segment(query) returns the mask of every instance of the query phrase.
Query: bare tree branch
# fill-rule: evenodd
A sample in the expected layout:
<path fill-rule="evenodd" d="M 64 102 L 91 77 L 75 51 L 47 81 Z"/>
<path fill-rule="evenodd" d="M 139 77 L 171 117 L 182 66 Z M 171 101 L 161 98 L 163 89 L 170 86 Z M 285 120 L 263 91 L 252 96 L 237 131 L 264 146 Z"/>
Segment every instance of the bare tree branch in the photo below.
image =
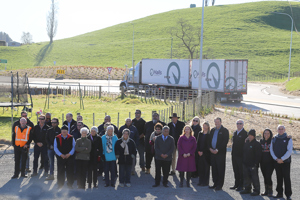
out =
<path fill-rule="evenodd" d="M 31 44 L 32 42 L 32 36 L 29 32 L 25 33 L 27 32 L 23 32 L 21 38 L 22 43 L 25 44 Z"/>

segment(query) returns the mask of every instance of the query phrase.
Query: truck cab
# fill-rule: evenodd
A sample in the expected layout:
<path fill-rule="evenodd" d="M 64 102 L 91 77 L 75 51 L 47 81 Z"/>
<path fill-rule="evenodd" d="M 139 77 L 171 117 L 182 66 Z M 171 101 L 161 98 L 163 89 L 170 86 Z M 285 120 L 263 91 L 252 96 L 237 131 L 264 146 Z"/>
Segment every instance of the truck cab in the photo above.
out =
<path fill-rule="evenodd" d="M 140 82 L 140 76 L 141 62 L 140 62 L 134 67 L 129 68 L 131 69 L 126 69 L 125 74 L 123 77 L 123 79 L 120 84 L 120 90 L 123 87 L 125 91 L 129 89 L 134 89 Z"/>

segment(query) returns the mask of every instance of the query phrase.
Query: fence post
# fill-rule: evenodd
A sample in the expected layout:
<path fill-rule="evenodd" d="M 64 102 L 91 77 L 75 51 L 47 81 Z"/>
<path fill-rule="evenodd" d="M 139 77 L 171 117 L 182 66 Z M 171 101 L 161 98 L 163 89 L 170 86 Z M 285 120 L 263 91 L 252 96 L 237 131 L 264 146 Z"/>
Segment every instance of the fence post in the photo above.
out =
<path fill-rule="evenodd" d="M 71 86 L 69 86 L 69 95 L 71 95 Z"/>
<path fill-rule="evenodd" d="M 185 102 L 183 100 L 182 109 L 182 120 L 185 121 Z"/>
<path fill-rule="evenodd" d="M 93 126 L 95 126 L 95 113 L 93 113 Z"/>
<path fill-rule="evenodd" d="M 118 113 L 117 126 L 119 129 L 119 111 Z"/>
<path fill-rule="evenodd" d="M 62 112 L 62 122 L 64 122 L 64 114 Z"/>
<path fill-rule="evenodd" d="M 166 88 L 164 88 L 164 101 L 166 104 Z"/>
<path fill-rule="evenodd" d="M 131 118 L 131 112 L 129 112 L 129 118 Z"/>

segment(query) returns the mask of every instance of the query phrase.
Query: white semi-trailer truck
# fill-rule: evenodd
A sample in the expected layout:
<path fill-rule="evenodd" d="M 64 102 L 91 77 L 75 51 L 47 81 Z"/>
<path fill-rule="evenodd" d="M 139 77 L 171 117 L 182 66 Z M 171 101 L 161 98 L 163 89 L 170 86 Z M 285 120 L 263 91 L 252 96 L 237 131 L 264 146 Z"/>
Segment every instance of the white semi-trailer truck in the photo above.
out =
<path fill-rule="evenodd" d="M 198 90 L 199 75 L 202 74 L 202 91 L 216 91 L 216 100 L 221 102 L 232 101 L 239 102 L 243 100 L 243 95 L 247 93 L 247 80 L 248 60 L 233 60 L 229 59 L 207 60 L 202 60 L 202 73 L 199 73 L 199 60 L 177 59 L 143 59 L 134 67 L 127 70 L 119 86 L 125 90 L 141 89 L 158 88 L 181 89 L 185 89 Z"/>

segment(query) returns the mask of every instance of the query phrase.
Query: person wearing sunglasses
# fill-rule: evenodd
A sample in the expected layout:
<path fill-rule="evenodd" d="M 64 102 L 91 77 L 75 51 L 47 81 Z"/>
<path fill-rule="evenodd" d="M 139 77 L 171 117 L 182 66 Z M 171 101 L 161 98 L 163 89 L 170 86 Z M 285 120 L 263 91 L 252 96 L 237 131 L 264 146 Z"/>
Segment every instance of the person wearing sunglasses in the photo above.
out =
<path fill-rule="evenodd" d="M 202 131 L 202 129 L 200 125 L 200 118 L 197 116 L 195 116 L 191 122 L 190 125 L 192 127 L 194 134 L 195 139 L 196 137 L 196 141 L 198 141 L 199 136 L 201 131 Z M 197 151 L 196 149 L 195 156 L 196 169 L 199 169 L 199 165 L 198 167 L 199 161 L 198 163 L 199 159 L 199 156 L 197 152 Z M 191 177 L 193 178 L 197 178 L 198 176 L 198 170 L 196 170 L 196 171 L 192 173 Z"/>
<path fill-rule="evenodd" d="M 33 175 L 32 173 L 31 177 L 37 176 L 38 160 L 40 155 L 44 165 L 44 176 L 47 177 L 48 175 L 49 166 L 48 165 L 48 157 L 47 153 L 48 147 L 47 149 L 46 135 L 47 131 L 50 127 L 45 123 L 45 114 L 44 116 L 43 114 L 38 117 L 39 122 L 38 123 L 34 128 L 33 133 L 33 139 L 35 144 L 34 148 L 34 152 L 33 171 Z"/>
<path fill-rule="evenodd" d="M 238 191 L 242 191 L 243 189 L 243 150 L 245 142 L 245 140 L 248 136 L 247 135 L 247 131 L 245 131 L 244 126 L 244 121 L 240 119 L 238 119 L 236 123 L 237 129 L 233 134 L 232 141 L 232 149 L 231 154 L 233 171 L 234 173 L 234 177 L 235 181 L 234 186 L 230 187 L 230 189 Z"/>

